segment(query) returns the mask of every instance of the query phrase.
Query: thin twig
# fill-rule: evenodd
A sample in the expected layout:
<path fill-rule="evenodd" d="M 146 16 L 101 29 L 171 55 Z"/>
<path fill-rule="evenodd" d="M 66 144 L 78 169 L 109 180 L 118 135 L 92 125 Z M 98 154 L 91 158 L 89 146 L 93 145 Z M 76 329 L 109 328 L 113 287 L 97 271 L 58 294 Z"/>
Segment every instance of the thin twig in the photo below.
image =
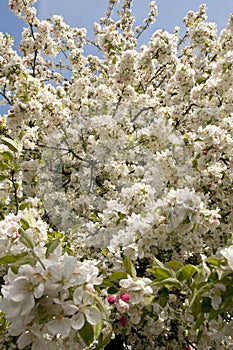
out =
<path fill-rule="evenodd" d="M 131 120 L 131 122 L 135 122 L 136 120 L 144 111 L 153 110 L 153 107 L 145 107 L 141 109 Z"/>
<path fill-rule="evenodd" d="M 36 50 L 35 48 L 33 61 L 32 68 L 32 72 L 33 70 L 32 74 L 34 78 L 36 75 L 35 69 L 36 67 L 36 63 L 38 52 L 37 48 Z M 34 41 L 35 43 L 36 41 L 36 39 L 34 33 L 33 26 L 34 25 L 30 24 L 31 34 Z"/>
<path fill-rule="evenodd" d="M 86 39 L 86 41 L 88 44 L 92 44 L 93 45 L 97 48 L 98 48 L 98 50 L 102 51 L 102 48 L 97 44 L 93 41 Z"/>
<path fill-rule="evenodd" d="M 191 342 L 186 338 L 185 339 L 185 340 L 188 344 L 189 345 L 191 346 L 193 350 L 197 350 L 198 348 Z"/>
<path fill-rule="evenodd" d="M 15 211 L 15 215 L 17 215 L 19 210 L 19 206 L 17 192 L 17 188 L 15 179 L 14 174 L 15 176 L 15 170 L 13 169 L 11 169 L 11 179 L 13 187 L 13 189 L 15 204 L 16 209 Z"/>
<path fill-rule="evenodd" d="M 3 98 L 8 102 L 8 104 L 12 105 L 11 101 L 10 100 L 5 94 L 6 93 L 0 92 L 0 95 L 4 97 Z"/>

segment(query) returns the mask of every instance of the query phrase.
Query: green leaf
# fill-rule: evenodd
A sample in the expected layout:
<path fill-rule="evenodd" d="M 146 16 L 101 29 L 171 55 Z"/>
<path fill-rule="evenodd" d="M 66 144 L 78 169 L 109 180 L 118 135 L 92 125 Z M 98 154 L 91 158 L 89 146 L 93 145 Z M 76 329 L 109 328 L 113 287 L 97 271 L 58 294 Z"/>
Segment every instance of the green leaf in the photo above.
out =
<path fill-rule="evenodd" d="M 154 275 L 154 277 L 157 279 L 161 279 L 159 280 L 166 279 L 172 277 L 171 271 L 170 270 L 165 268 L 161 268 L 157 267 L 158 268 L 151 268 L 150 270 L 150 268 L 145 271 L 150 272 Z"/>
<path fill-rule="evenodd" d="M 27 253 L 20 253 L 22 254 L 12 255 L 7 255 L 5 256 L 0 258 L 0 263 L 1 265 L 15 263 L 17 260 L 22 259 L 23 256 L 27 255 Z"/>
<path fill-rule="evenodd" d="M 145 296 L 144 299 L 144 306 L 148 306 L 151 305 L 155 298 L 155 296 L 153 295 L 147 295 L 149 296 Z"/>
<path fill-rule="evenodd" d="M 109 249 L 103 248 L 102 250 L 102 254 L 106 257 L 107 257 L 109 251 L 107 250 Z"/>
<path fill-rule="evenodd" d="M 21 76 L 26 79 L 29 77 L 25 74 L 26 73 L 21 72 Z"/>
<path fill-rule="evenodd" d="M 7 137 L 2 136 L 1 139 L 2 143 L 7 146 L 8 146 L 9 149 L 14 152 L 18 152 L 18 147 L 17 143 L 13 140 Z"/>
<path fill-rule="evenodd" d="M 203 313 L 209 313 L 209 312 L 212 308 L 211 303 L 211 299 L 208 297 L 203 297 L 201 305 L 201 309 Z"/>
<path fill-rule="evenodd" d="M 46 252 L 45 256 L 46 254 L 46 258 L 47 258 L 52 254 L 59 244 L 59 240 L 57 239 L 54 240 L 49 242 L 49 245 L 47 247 Z"/>
<path fill-rule="evenodd" d="M 197 159 L 193 159 L 192 162 L 194 168 L 197 169 L 198 169 L 198 163 Z"/>
<path fill-rule="evenodd" d="M 127 277 L 127 273 L 123 271 L 118 271 L 120 272 L 113 272 L 107 279 L 110 281 L 117 280 L 126 279 Z"/>
<path fill-rule="evenodd" d="M 170 261 L 165 263 L 165 266 L 174 270 L 175 271 L 176 271 L 182 268 L 183 266 L 183 264 L 179 262 L 174 260 L 175 261 Z"/>
<path fill-rule="evenodd" d="M 198 342 L 200 340 L 203 333 L 202 326 L 204 322 L 204 314 L 202 313 L 201 312 L 198 316 L 197 320 L 196 321 L 195 326 L 197 337 Z"/>
<path fill-rule="evenodd" d="M 128 256 L 125 256 L 123 262 L 126 272 L 132 276 L 132 277 L 136 277 L 136 270 L 131 260 Z"/>
<path fill-rule="evenodd" d="M 211 257 L 209 257 L 204 260 L 208 263 L 209 263 L 214 266 L 219 267 L 220 266 L 220 262 L 216 259 Z"/>
<path fill-rule="evenodd" d="M 164 308 L 167 304 L 169 299 L 169 290 L 165 287 L 164 287 L 160 289 L 159 293 L 159 297 L 158 302 L 160 306 Z"/>
<path fill-rule="evenodd" d="M 156 258 L 154 256 L 153 261 L 153 265 L 151 266 L 155 267 L 166 268 L 165 265 Z"/>
<path fill-rule="evenodd" d="M 2 181 L 6 179 L 8 177 L 6 175 L 0 174 L 0 181 Z M 1 168 L 1 170 L 2 170 L 2 169 Z"/>
<path fill-rule="evenodd" d="M 116 288 L 116 287 L 114 283 L 115 282 L 112 282 L 106 279 L 106 280 L 103 281 L 100 286 L 103 287 L 105 287 Z"/>
<path fill-rule="evenodd" d="M 3 151 L 5 152 L 1 152 L 0 155 L 6 160 L 10 162 L 12 162 L 14 158 L 13 154 L 9 151 Z"/>
<path fill-rule="evenodd" d="M 110 289 L 109 287 L 107 291 L 109 295 L 112 295 L 118 293 L 118 288 L 114 286 L 110 286 Z"/>
<path fill-rule="evenodd" d="M 28 221 L 23 218 L 21 218 L 20 221 L 20 223 L 23 229 L 25 230 L 29 229 L 30 225 L 29 225 Z"/>
<path fill-rule="evenodd" d="M 93 327 L 94 333 L 94 338 L 97 339 L 100 335 L 103 328 L 103 323 L 102 319 L 101 319 L 98 324 L 97 324 Z"/>
<path fill-rule="evenodd" d="M 178 270 L 176 275 L 179 281 L 187 280 L 192 278 L 193 275 L 197 272 L 198 272 L 198 270 L 194 265 L 188 264 L 190 265 L 187 265 L 183 267 L 179 270 Z"/>
<path fill-rule="evenodd" d="M 19 239 L 21 243 L 23 243 L 27 248 L 32 249 L 35 247 L 35 244 L 33 240 L 26 232 L 21 229 L 19 229 L 20 237 Z"/>
<path fill-rule="evenodd" d="M 192 310 L 194 316 L 197 317 L 200 312 L 201 308 L 201 302 L 203 295 L 213 287 L 213 284 L 211 283 L 204 282 L 197 286 L 200 289 L 197 289 L 192 293 L 190 303 L 190 307 Z"/>
<path fill-rule="evenodd" d="M 160 296 L 162 297 L 159 297 L 158 301 L 159 305 L 163 308 L 165 308 L 168 302 L 168 300 L 169 298 L 164 296 Z"/>
<path fill-rule="evenodd" d="M 94 331 L 92 326 L 86 321 L 82 329 L 78 331 L 82 339 L 87 346 L 89 346 L 93 343 L 94 339 Z"/>
<path fill-rule="evenodd" d="M 181 283 L 175 278 L 166 278 L 168 279 L 160 280 L 156 280 L 152 282 L 152 285 L 155 286 L 161 286 L 165 287 L 169 289 L 174 288 L 182 289 L 183 287 Z"/>

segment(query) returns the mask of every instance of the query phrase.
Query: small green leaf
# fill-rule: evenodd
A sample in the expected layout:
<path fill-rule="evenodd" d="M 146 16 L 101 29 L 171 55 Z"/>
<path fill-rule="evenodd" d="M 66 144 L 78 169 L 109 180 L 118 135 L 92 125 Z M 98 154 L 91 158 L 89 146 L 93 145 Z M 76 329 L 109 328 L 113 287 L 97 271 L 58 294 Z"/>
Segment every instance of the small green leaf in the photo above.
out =
<path fill-rule="evenodd" d="M 26 232 L 21 229 L 19 229 L 20 237 L 19 239 L 21 243 L 22 243 L 28 248 L 33 249 L 35 246 L 35 244 L 33 240 Z"/>
<path fill-rule="evenodd" d="M 145 271 L 150 272 L 154 275 L 154 277 L 157 279 L 161 279 L 159 280 L 166 279 L 172 277 L 171 271 L 170 270 L 165 268 L 161 268 L 157 267 L 158 268 L 151 268 L 150 270 L 150 268 Z"/>
<path fill-rule="evenodd" d="M 97 339 L 100 335 L 103 328 L 103 323 L 102 319 L 101 319 L 98 324 L 97 324 L 93 327 L 94 333 L 94 338 Z"/>
<path fill-rule="evenodd" d="M 153 265 L 151 266 L 156 267 L 165 268 L 165 265 L 156 258 L 154 256 L 153 261 Z"/>
<path fill-rule="evenodd" d="M 8 146 L 9 149 L 14 152 L 18 152 L 18 148 L 17 143 L 13 140 L 7 137 L 2 136 L 1 139 L 2 143 L 7 146 Z"/>
<path fill-rule="evenodd" d="M 132 277 L 136 277 L 136 270 L 131 260 L 128 256 L 125 256 L 123 262 L 126 272 L 132 276 Z"/>
<path fill-rule="evenodd" d="M 163 296 L 161 296 L 158 300 L 159 305 L 163 308 L 165 308 L 168 302 L 168 299 L 170 298 Z"/>
<path fill-rule="evenodd" d="M 145 296 L 144 301 L 144 306 L 146 306 L 151 305 L 155 298 L 155 296 L 153 295 L 147 295 L 149 296 Z"/>
<path fill-rule="evenodd" d="M 101 287 L 105 287 L 116 288 L 115 283 L 110 281 L 107 279 L 105 280 L 101 283 Z"/>
<path fill-rule="evenodd" d="M 107 250 L 109 249 L 103 248 L 102 250 L 102 254 L 106 257 L 107 257 L 109 251 Z"/>
<path fill-rule="evenodd" d="M 82 329 L 78 331 L 82 339 L 87 346 L 89 346 L 93 343 L 94 339 L 94 331 L 92 326 L 86 321 Z"/>
<path fill-rule="evenodd" d="M 204 260 L 208 263 L 209 263 L 214 266 L 219 267 L 220 266 L 220 262 L 216 259 L 211 257 L 209 257 Z"/>
<path fill-rule="evenodd" d="M 107 279 L 110 281 L 117 280 L 126 279 L 127 277 L 127 273 L 122 271 L 118 271 L 120 272 L 113 272 Z"/>
<path fill-rule="evenodd" d="M 12 162 L 14 158 L 13 154 L 9 151 L 3 151 L 5 152 L 1 152 L 0 154 L 6 161 L 11 162 Z"/>
<path fill-rule="evenodd" d="M 197 286 L 198 287 L 200 287 L 194 291 L 191 296 L 190 304 L 190 308 L 191 308 L 194 315 L 195 316 L 197 317 L 199 312 L 200 312 L 201 306 L 201 300 L 204 294 L 208 291 L 213 287 L 213 284 L 204 282 Z"/>
<path fill-rule="evenodd" d="M 111 286 L 110 289 L 109 287 L 107 291 L 109 295 L 112 295 L 118 293 L 118 289 L 114 286 Z"/>
<path fill-rule="evenodd" d="M 14 255 L 7 255 L 3 257 L 0 258 L 0 265 L 15 263 L 17 260 L 22 259 L 22 257 L 26 255 L 28 253 L 20 253 L 22 254 Z"/>
<path fill-rule="evenodd" d="M 29 77 L 25 74 L 26 73 L 21 72 L 21 76 L 26 79 Z"/>
<path fill-rule="evenodd" d="M 205 313 L 209 313 L 209 312 L 212 308 L 211 303 L 211 299 L 208 297 L 203 297 L 201 305 L 202 312 Z"/>
<path fill-rule="evenodd" d="M 49 244 L 46 250 L 46 258 L 47 258 L 52 254 L 59 244 L 59 240 L 57 239 L 54 240 L 49 242 Z"/>
<path fill-rule="evenodd" d="M 174 270 L 175 271 L 176 271 L 182 268 L 183 266 L 183 264 L 177 261 L 173 260 L 173 261 L 166 262 L 165 265 L 165 266 L 170 268 Z"/>
<path fill-rule="evenodd" d="M 193 275 L 197 272 L 198 272 L 198 270 L 194 265 L 188 264 L 190 265 L 187 265 L 183 267 L 179 270 L 178 270 L 176 275 L 179 281 L 187 280 L 192 278 Z"/>
<path fill-rule="evenodd" d="M 152 282 L 152 285 L 155 286 L 161 286 L 165 287 L 169 289 L 174 288 L 182 289 L 183 287 L 181 283 L 175 278 L 166 278 L 168 279 L 160 280 L 156 280 Z"/>
<path fill-rule="evenodd" d="M 28 221 L 23 218 L 21 218 L 20 221 L 20 223 L 23 229 L 25 230 L 29 229 L 30 225 L 29 225 Z"/>
<path fill-rule="evenodd" d="M 159 297 L 158 302 L 160 306 L 164 308 L 167 304 L 169 299 L 169 290 L 165 287 L 164 287 L 160 289 L 159 293 Z"/>

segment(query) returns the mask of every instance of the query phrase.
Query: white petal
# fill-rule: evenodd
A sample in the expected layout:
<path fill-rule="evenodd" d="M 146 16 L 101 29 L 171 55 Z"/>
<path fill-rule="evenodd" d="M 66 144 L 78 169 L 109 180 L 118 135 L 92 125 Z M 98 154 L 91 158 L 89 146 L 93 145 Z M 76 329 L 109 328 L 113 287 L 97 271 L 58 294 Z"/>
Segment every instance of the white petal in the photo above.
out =
<path fill-rule="evenodd" d="M 45 289 L 44 284 L 40 283 L 36 288 L 35 286 L 34 293 L 35 298 L 37 298 L 37 299 L 41 297 L 43 295 L 44 289 L 44 287 Z"/>
<path fill-rule="evenodd" d="M 9 301 L 5 299 L 2 299 L 0 305 L 0 310 L 4 311 L 6 313 L 6 317 L 8 321 L 13 322 L 15 318 L 19 316 L 20 314 L 21 307 L 20 303 L 12 302 L 14 301 Z"/>
<path fill-rule="evenodd" d="M 220 250 L 220 252 L 228 261 L 229 266 L 233 271 L 233 245 L 232 245 L 228 247 Z"/>
<path fill-rule="evenodd" d="M 29 276 L 33 275 L 34 271 L 31 265 L 27 264 L 20 266 L 19 271 L 18 269 L 18 274 L 20 275 Z"/>
<path fill-rule="evenodd" d="M 86 308 L 84 312 L 85 312 L 86 319 L 91 325 L 95 325 L 95 324 L 99 323 L 99 322 L 101 319 L 101 313 L 97 307 L 95 306 L 91 306 L 87 308 Z"/>
<path fill-rule="evenodd" d="M 28 292 L 28 290 L 30 286 L 30 282 L 26 277 L 22 276 L 15 279 L 10 289 L 9 294 L 10 299 L 16 302 L 20 302 L 24 300 Z"/>
<path fill-rule="evenodd" d="M 48 279 L 49 279 L 54 282 L 57 282 L 62 280 L 62 274 L 60 270 L 58 265 L 53 265 L 49 266 L 47 270 L 48 274 Z"/>
<path fill-rule="evenodd" d="M 71 320 L 71 325 L 73 329 L 78 330 L 82 328 L 85 322 L 85 318 L 83 314 L 80 311 L 79 313 L 73 316 Z"/>
<path fill-rule="evenodd" d="M 45 341 L 41 339 L 36 339 L 33 343 L 31 349 L 32 350 L 48 350 L 48 347 Z"/>
<path fill-rule="evenodd" d="M 23 316 L 28 314 L 32 310 L 35 305 L 35 300 L 33 295 L 32 294 L 28 294 L 26 298 L 21 304 L 21 315 Z"/>
<path fill-rule="evenodd" d="M 218 310 L 220 305 L 222 301 L 222 299 L 220 295 L 215 294 L 212 299 L 211 304 L 214 310 Z"/>
<path fill-rule="evenodd" d="M 48 330 L 52 335 L 56 335 L 59 334 L 63 336 L 63 337 L 67 337 L 69 334 L 71 329 L 70 324 L 70 320 L 66 318 L 65 318 L 61 320 L 53 320 L 47 323 Z"/>
<path fill-rule="evenodd" d="M 70 319 L 65 318 L 61 320 L 60 321 L 60 326 L 59 333 L 64 337 L 68 337 L 69 334 L 71 330 L 71 326 Z"/>
<path fill-rule="evenodd" d="M 84 292 L 82 287 L 78 287 L 74 292 L 73 297 L 74 304 L 78 305 L 79 304 L 82 302 L 83 294 Z"/>
<path fill-rule="evenodd" d="M 69 277 L 71 276 L 75 268 L 76 263 L 76 259 L 74 257 L 65 255 L 63 261 L 62 268 L 63 266 L 63 272 L 64 276 L 68 278 Z"/>
<path fill-rule="evenodd" d="M 76 306 L 72 304 L 65 304 L 64 307 L 64 311 L 65 315 L 74 315 L 78 310 L 77 306 Z"/>
<path fill-rule="evenodd" d="M 8 329 L 8 333 L 12 336 L 18 336 L 22 334 L 25 330 L 25 323 L 24 325 L 22 321 L 21 323 L 20 317 L 19 320 L 15 321 L 16 320 L 12 320 L 12 322 L 9 327 Z"/>
<path fill-rule="evenodd" d="M 32 341 L 32 337 L 31 333 L 28 332 L 27 334 L 26 332 L 21 334 L 17 341 L 18 347 L 19 349 L 23 349 L 29 345 L 30 345 Z"/>

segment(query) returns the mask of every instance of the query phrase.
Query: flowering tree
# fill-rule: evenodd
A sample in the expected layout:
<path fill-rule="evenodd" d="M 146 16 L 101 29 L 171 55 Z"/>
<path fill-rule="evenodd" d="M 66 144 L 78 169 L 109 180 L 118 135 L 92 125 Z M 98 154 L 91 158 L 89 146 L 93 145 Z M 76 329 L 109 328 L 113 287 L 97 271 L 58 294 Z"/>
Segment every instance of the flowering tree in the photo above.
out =
<path fill-rule="evenodd" d="M 233 88 L 233 15 L 218 38 L 216 25 L 206 21 L 206 10 L 203 4 L 196 13 L 190 11 L 184 19 L 186 31 L 182 38 L 178 26 L 172 35 L 164 30 L 156 30 L 147 45 L 138 46 L 138 39 L 155 20 L 157 13 L 156 2 L 151 2 L 148 17 L 137 27 L 131 11 L 133 0 L 110 0 L 105 16 L 98 23 L 94 23 L 95 41 L 88 40 L 86 29 L 69 27 L 59 15 L 40 21 L 33 6 L 34 0 L 9 0 L 9 8 L 25 22 L 18 53 L 12 49 L 13 39 L 7 34 L 0 33 L 0 91 L 2 102 L 9 105 L 9 111 L 0 119 L 0 193 L 0 270 L 2 283 L 0 305 L 0 341 L 2 349 L 152 349 L 233 349 L 233 323 L 232 297 L 233 287 L 232 204 Z M 85 54 L 86 45 L 92 45 L 98 56 Z"/>

